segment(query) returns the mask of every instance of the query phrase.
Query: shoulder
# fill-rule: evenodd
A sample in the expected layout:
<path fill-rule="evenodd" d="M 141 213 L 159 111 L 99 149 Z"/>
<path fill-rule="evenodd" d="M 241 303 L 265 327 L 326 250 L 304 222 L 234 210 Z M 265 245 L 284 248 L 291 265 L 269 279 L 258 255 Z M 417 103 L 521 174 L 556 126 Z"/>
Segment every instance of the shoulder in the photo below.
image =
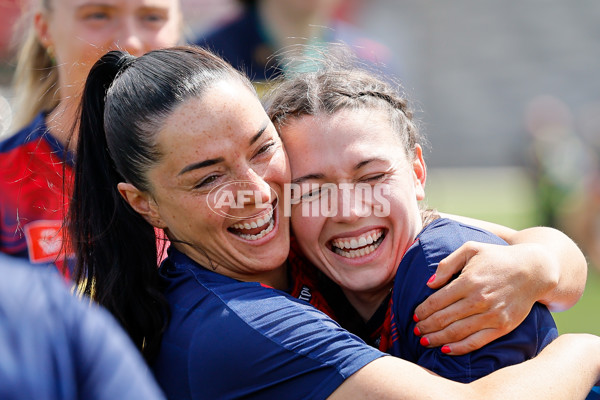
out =
<path fill-rule="evenodd" d="M 167 396 L 176 397 L 186 390 L 214 398 L 243 393 L 249 395 L 263 392 L 265 397 L 281 398 L 295 392 L 298 398 L 329 395 L 345 378 L 382 354 L 366 345 L 313 307 L 282 292 L 253 282 L 240 282 L 209 271 L 187 269 L 185 273 L 189 282 L 195 286 L 193 293 L 168 294 L 172 314 L 169 328 L 163 338 L 160 355 L 155 365 L 156 375 L 166 388 Z M 236 376 L 235 382 L 231 382 L 230 376 Z M 177 285 L 180 291 L 184 290 L 182 285 Z"/>
<path fill-rule="evenodd" d="M 210 48 L 217 51 L 234 47 L 238 47 L 242 43 L 246 43 L 252 39 L 260 36 L 260 23 L 254 10 L 248 9 L 236 18 L 225 24 L 218 27 L 196 40 L 196 44 Z"/>
<path fill-rule="evenodd" d="M 445 218 L 441 218 L 434 221 L 423 229 L 418 236 L 414 248 L 419 248 L 424 252 L 427 259 L 434 263 L 436 263 L 457 249 L 463 244 L 468 241 L 473 241 L 504 245 L 508 244 L 496 235 L 482 229 Z"/>
<path fill-rule="evenodd" d="M 44 136 L 47 131 L 44 115 L 40 113 L 32 120 L 30 124 L 22 128 L 18 131 L 6 138 L 0 142 L 0 153 L 4 153 L 9 152 Z"/>

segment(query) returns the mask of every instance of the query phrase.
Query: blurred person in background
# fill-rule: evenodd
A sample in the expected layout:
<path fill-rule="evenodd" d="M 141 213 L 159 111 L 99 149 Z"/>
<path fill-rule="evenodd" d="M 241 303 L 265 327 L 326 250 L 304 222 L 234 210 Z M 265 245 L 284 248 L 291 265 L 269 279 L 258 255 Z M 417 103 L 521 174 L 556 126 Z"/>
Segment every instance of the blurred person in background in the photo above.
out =
<path fill-rule="evenodd" d="M 88 302 L 73 296 L 55 272 L 32 267 L 25 261 L 0 254 L 0 312 L 0 396 L 3 400 L 24 399 L 71 400 L 79 399 L 96 400 L 130 399 L 151 400 L 164 398 L 150 371 L 128 337 L 110 314 L 100 307 L 89 307 Z"/>
<path fill-rule="evenodd" d="M 563 100 L 553 96 L 539 96 L 530 101 L 525 111 L 525 125 L 531 141 L 529 162 L 536 191 L 537 210 L 540 224 L 554 227 L 562 230 L 575 240 L 596 270 L 600 271 L 600 140 L 598 139 L 600 130 L 599 106 L 593 104 L 586 106 L 578 116 Z"/>
<path fill-rule="evenodd" d="M 357 7 L 355 3 L 347 0 L 238 0 L 243 6 L 243 12 L 234 20 L 197 39 L 194 43 L 212 50 L 221 56 L 238 69 L 245 72 L 260 90 L 264 82 L 276 76 L 281 72 L 276 59 L 277 55 L 307 49 L 309 45 L 325 47 L 329 43 L 342 42 L 350 46 L 362 60 L 383 65 L 391 62 L 391 53 L 384 45 L 368 38 L 352 24 L 345 21 L 339 16 L 351 14 L 348 10 Z"/>
<path fill-rule="evenodd" d="M 4 137 L 9 131 L 12 120 L 12 109 L 7 94 L 13 72 L 13 68 L 9 63 L 12 54 L 10 44 L 14 23 L 18 18 L 20 10 L 17 0 L 2 0 L 0 3 L 0 138 Z"/>
<path fill-rule="evenodd" d="M 40 264 L 54 263 L 63 274 L 69 275 L 68 258 L 62 250 L 62 228 L 64 210 L 68 202 L 73 160 L 72 133 L 80 95 L 89 69 L 102 54 L 112 49 L 123 49 L 137 56 L 157 48 L 172 46 L 180 40 L 182 29 L 180 3 L 176 0 L 35 0 L 28 12 L 22 15 L 23 32 L 18 32 L 21 40 L 14 79 L 15 107 L 14 125 L 17 132 L 0 142 L 0 194 L 0 252 L 28 259 L 33 263 Z"/>

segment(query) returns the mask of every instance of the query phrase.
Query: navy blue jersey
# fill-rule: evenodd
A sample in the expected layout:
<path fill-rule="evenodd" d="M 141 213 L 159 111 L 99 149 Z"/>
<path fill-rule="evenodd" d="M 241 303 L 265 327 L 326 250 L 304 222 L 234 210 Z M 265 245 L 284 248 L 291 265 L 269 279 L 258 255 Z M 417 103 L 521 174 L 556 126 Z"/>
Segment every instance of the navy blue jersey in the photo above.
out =
<path fill-rule="evenodd" d="M 505 245 L 506 243 L 491 233 L 447 219 L 438 219 L 430 224 L 420 233 L 415 242 L 405 254 L 398 269 L 393 289 L 391 312 L 391 347 L 389 353 L 425 367 L 444 377 L 461 382 L 469 382 L 486 375 L 500 368 L 527 360 L 535 356 L 549 343 L 558 336 L 556 326 L 548 309 L 543 305 L 536 303 L 525 320 L 513 331 L 478 350 L 462 356 L 444 355 L 439 348 L 429 349 L 419 344 L 419 338 L 413 332 L 415 324 L 412 318 L 416 307 L 435 291 L 426 285 L 429 278 L 434 274 L 439 262 L 467 241 L 474 241 Z"/>
<path fill-rule="evenodd" d="M 159 355 L 154 364 L 155 375 L 169 399 L 221 399 L 236 398 L 269 399 L 325 399 L 348 377 L 370 362 L 386 354 L 369 346 L 310 305 L 279 290 L 264 286 L 257 282 L 241 282 L 205 269 L 172 247 L 168 257 L 161 266 L 160 273 L 166 284 L 165 294 L 170 305 L 170 323 L 163 337 Z"/>
<path fill-rule="evenodd" d="M 47 268 L 34 268 L 27 266 L 24 260 L 0 254 L 0 352 L 0 400 L 30 399 L 59 400 L 108 400 L 123 399 L 156 400 L 164 398 L 149 369 L 125 333 L 111 315 L 101 308 L 79 300 L 73 296 L 55 270 Z"/>
<path fill-rule="evenodd" d="M 278 61 L 274 58 L 280 50 L 268 31 L 255 6 L 250 5 L 234 20 L 220 27 L 193 41 L 198 45 L 212 50 L 221 56 L 237 69 L 246 73 L 251 80 L 257 85 L 260 93 L 260 84 L 270 80 L 277 76 L 282 65 L 278 65 Z M 324 49 L 334 43 L 346 43 L 362 61 L 377 65 L 382 68 L 390 67 L 393 62 L 392 54 L 388 48 L 383 44 L 365 36 L 363 32 L 353 26 L 338 19 L 332 17 L 323 33 L 325 37 L 313 38 L 308 38 L 307 43 Z M 312 57 L 319 57 L 315 52 Z"/>

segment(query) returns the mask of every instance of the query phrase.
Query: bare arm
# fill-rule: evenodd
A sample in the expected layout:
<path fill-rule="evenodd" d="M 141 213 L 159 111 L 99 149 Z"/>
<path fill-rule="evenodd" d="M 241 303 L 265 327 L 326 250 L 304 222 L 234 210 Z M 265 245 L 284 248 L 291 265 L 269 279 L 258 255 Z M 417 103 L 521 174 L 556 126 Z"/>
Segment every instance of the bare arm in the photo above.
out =
<path fill-rule="evenodd" d="M 483 243 L 467 242 L 439 264 L 435 277 L 428 285 L 439 290 L 418 306 L 415 312 L 421 336 L 427 336 L 430 348 L 448 344 L 453 355 L 464 354 L 479 348 L 516 328 L 525 318 L 536 301 L 546 304 L 552 311 L 566 310 L 579 299 L 584 289 L 587 273 L 587 264 L 583 255 L 573 241 L 560 231 L 551 228 L 537 227 L 518 231 L 498 225 L 463 217 L 449 216 L 454 219 L 492 231 L 513 245 L 509 247 Z M 460 276 L 445 286 L 452 276 L 459 272 Z"/>
<path fill-rule="evenodd" d="M 526 362 L 501 369 L 487 376 L 469 384 L 462 384 L 436 376 L 416 365 L 394 357 L 383 357 L 370 363 L 346 380 L 329 398 L 334 399 L 432 399 L 440 398 L 449 399 L 542 399 L 547 400 L 584 399 L 594 384 L 600 377 L 600 338 L 592 335 L 578 334 L 580 335 L 562 335 L 542 351 L 539 356 Z"/>
<path fill-rule="evenodd" d="M 562 311 L 571 307 L 580 299 L 585 287 L 587 276 L 587 262 L 584 255 L 575 242 L 562 232 L 556 229 L 548 227 L 533 227 L 518 231 L 498 224 L 455 215 L 447 215 L 450 218 L 491 231 L 512 245 L 523 245 L 523 265 L 532 267 L 532 276 L 537 277 L 540 282 L 537 301 L 546 305 L 553 311 Z"/>

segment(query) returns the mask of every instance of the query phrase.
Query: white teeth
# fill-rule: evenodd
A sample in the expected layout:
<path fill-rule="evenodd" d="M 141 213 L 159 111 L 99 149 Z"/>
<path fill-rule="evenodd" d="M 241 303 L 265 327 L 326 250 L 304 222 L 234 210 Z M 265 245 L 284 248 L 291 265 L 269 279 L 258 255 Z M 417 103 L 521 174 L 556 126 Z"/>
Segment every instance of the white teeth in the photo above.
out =
<path fill-rule="evenodd" d="M 370 231 L 356 238 L 348 239 L 350 238 L 337 239 L 332 242 L 332 245 L 340 249 L 355 249 L 369 245 L 377 241 L 381 237 L 383 233 L 383 229 L 375 229 L 377 230 Z"/>
<path fill-rule="evenodd" d="M 240 234 L 238 235 L 244 239 L 252 241 L 257 240 L 263 237 L 270 232 L 271 232 L 274 226 L 274 221 L 271 219 L 269 224 L 268 227 L 259 233 L 255 235 L 244 234 Z"/>
<path fill-rule="evenodd" d="M 254 221 L 250 221 L 242 222 L 232 225 L 232 228 L 240 230 L 246 229 L 247 230 L 256 228 L 261 227 L 268 223 L 272 220 L 273 214 L 273 210 L 271 210 L 268 214 Z"/>
<path fill-rule="evenodd" d="M 335 253 L 341 256 L 348 258 L 354 258 L 364 256 L 369 254 L 376 250 L 379 245 L 381 244 L 376 244 L 378 245 L 371 245 L 367 247 L 356 250 L 345 251 L 339 248 L 334 248 Z"/>

